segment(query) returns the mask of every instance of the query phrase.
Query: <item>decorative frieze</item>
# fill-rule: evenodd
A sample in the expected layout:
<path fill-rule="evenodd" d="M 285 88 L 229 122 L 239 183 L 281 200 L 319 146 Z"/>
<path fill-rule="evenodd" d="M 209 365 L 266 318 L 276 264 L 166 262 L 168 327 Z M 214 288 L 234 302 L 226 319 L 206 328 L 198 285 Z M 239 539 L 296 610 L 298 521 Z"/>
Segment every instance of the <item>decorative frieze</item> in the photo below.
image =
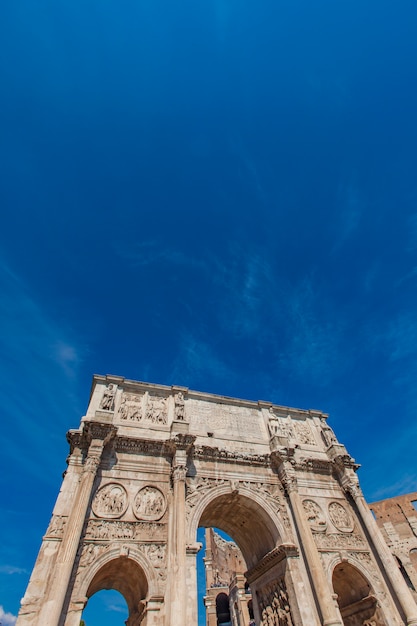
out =
<path fill-rule="evenodd" d="M 317 546 L 319 550 L 330 550 L 351 549 L 362 549 L 366 547 L 366 543 L 362 536 L 358 534 L 332 533 L 326 534 L 313 531 L 313 535 Z"/>
<path fill-rule="evenodd" d="M 63 537 L 65 525 L 66 525 L 68 518 L 67 516 L 53 515 L 47 530 L 45 534 L 45 538 L 61 539 Z"/>
<path fill-rule="evenodd" d="M 246 454 L 216 447 L 206 446 L 195 446 L 193 454 L 195 458 L 205 460 L 211 460 L 230 461 L 245 464 L 254 465 L 269 466 L 269 455 Z"/>
<path fill-rule="evenodd" d="M 153 540 L 152 539 L 164 540 L 166 536 L 166 524 L 146 522 L 133 522 L 119 521 L 97 520 L 90 520 L 87 525 L 85 536 L 85 540 L 102 540 L 106 541 L 119 540 L 143 541 L 145 539 Z"/>

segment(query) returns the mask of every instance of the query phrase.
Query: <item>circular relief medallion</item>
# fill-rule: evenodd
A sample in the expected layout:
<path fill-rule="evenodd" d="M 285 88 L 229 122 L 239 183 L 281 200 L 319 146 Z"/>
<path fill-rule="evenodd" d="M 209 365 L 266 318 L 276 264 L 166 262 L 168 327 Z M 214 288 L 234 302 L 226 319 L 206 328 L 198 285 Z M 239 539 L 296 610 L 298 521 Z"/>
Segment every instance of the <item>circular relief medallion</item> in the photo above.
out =
<path fill-rule="evenodd" d="M 154 521 L 160 519 L 166 511 L 166 501 L 164 496 L 158 488 L 151 486 L 147 486 L 139 490 L 134 500 L 133 509 L 135 516 L 139 519 Z"/>
<path fill-rule="evenodd" d="M 115 483 L 109 483 L 99 489 L 94 498 L 92 506 L 92 510 L 97 517 L 114 518 L 119 518 L 124 514 L 127 508 L 128 500 L 127 493 L 123 486 Z"/>
<path fill-rule="evenodd" d="M 317 503 L 312 500 L 307 499 L 303 501 L 303 505 L 307 518 L 312 530 L 320 532 L 325 532 L 327 525 L 323 512 L 321 508 Z"/>
<path fill-rule="evenodd" d="M 354 528 L 354 524 L 352 518 L 348 512 L 340 503 L 336 502 L 331 502 L 328 507 L 330 520 L 335 527 L 342 532 L 352 532 Z"/>

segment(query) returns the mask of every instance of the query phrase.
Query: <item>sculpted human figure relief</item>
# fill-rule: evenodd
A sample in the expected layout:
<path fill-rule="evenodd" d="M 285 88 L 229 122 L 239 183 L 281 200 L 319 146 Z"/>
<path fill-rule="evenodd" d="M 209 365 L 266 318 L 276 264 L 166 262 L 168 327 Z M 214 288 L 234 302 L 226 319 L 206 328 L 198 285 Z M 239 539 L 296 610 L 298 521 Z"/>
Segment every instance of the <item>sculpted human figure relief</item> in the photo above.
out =
<path fill-rule="evenodd" d="M 326 447 L 330 447 L 331 445 L 336 444 L 338 443 L 337 439 L 333 431 L 324 418 L 322 418 L 321 421 L 321 436 L 326 446 Z"/>
<path fill-rule="evenodd" d="M 185 405 L 184 396 L 182 392 L 178 392 L 175 397 L 175 418 L 180 421 L 184 421 L 185 417 Z"/>
<path fill-rule="evenodd" d="M 106 388 L 104 391 L 102 399 L 100 405 L 100 409 L 107 410 L 112 410 L 113 408 L 115 393 L 116 389 L 114 384 L 110 383 Z"/>
<path fill-rule="evenodd" d="M 312 500 L 306 499 L 303 502 L 303 506 L 306 513 L 307 519 L 310 525 L 314 530 L 323 532 L 326 530 L 327 524 L 323 513 L 319 505 Z"/>
<path fill-rule="evenodd" d="M 261 618 L 261 626 L 293 626 L 293 622 L 290 609 L 287 591 L 284 580 L 282 579 L 268 585 L 263 589 L 257 593 Z"/>
<path fill-rule="evenodd" d="M 150 486 L 146 486 L 139 491 L 135 497 L 133 509 L 135 515 L 138 519 L 153 520 L 157 520 L 161 518 L 165 512 L 166 506 L 166 502 L 164 496 L 160 490 L 155 487 Z"/>
<path fill-rule="evenodd" d="M 328 507 L 330 520 L 337 529 L 343 532 L 351 532 L 354 526 L 353 521 L 351 517 L 347 511 L 340 503 L 336 502 L 331 502 Z"/>
<path fill-rule="evenodd" d="M 127 494 L 125 490 L 121 485 L 114 483 L 110 483 L 99 489 L 93 501 L 92 507 L 94 514 L 98 517 L 107 517 L 112 518 L 119 517 L 126 511 L 127 505 Z"/>
<path fill-rule="evenodd" d="M 137 395 L 129 394 L 123 394 L 121 404 L 119 410 L 119 415 L 120 419 L 125 420 L 140 421 L 142 418 L 142 397 Z"/>
<path fill-rule="evenodd" d="M 166 399 L 161 397 L 155 397 L 147 396 L 146 416 L 146 420 L 153 423 L 158 424 L 167 424 L 167 410 Z"/>
<path fill-rule="evenodd" d="M 310 427 L 307 422 L 302 422 L 298 421 L 294 423 L 294 427 L 298 440 L 302 443 L 308 445 L 315 445 L 316 443 L 312 433 Z"/>

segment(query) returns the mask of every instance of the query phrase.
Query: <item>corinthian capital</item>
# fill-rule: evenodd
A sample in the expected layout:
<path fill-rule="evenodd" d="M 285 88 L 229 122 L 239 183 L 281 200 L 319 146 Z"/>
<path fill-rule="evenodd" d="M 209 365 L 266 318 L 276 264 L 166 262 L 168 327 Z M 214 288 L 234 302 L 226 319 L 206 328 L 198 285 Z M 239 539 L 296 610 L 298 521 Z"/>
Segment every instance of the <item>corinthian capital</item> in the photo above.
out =
<path fill-rule="evenodd" d="M 290 462 L 283 462 L 278 470 L 279 477 L 285 489 L 288 494 L 294 491 L 297 491 L 298 489 L 297 479 L 294 468 Z"/>
<path fill-rule="evenodd" d="M 85 462 L 84 467 L 84 473 L 90 473 L 94 475 L 95 475 L 99 466 L 100 462 L 100 457 L 95 455 L 93 456 L 88 456 Z"/>
<path fill-rule="evenodd" d="M 173 467 L 172 474 L 174 483 L 177 482 L 181 482 L 179 481 L 185 482 L 186 475 L 187 473 L 187 469 L 188 469 L 185 464 L 178 464 Z"/>

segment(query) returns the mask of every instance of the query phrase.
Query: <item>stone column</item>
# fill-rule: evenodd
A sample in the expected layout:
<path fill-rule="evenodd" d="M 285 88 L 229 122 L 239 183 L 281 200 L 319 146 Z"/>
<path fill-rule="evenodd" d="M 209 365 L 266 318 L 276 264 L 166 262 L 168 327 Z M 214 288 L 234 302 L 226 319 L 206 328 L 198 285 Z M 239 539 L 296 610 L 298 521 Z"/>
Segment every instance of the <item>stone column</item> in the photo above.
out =
<path fill-rule="evenodd" d="M 377 553 L 381 561 L 406 618 L 406 622 L 407 626 L 417 626 L 417 606 L 409 589 L 403 578 L 395 559 L 387 545 L 377 524 L 367 504 L 360 488 L 356 475 L 350 469 L 346 469 L 340 476 L 341 483 L 346 492 L 350 494 L 356 505 L 360 517 L 368 533 L 370 542 L 372 542 Z"/>
<path fill-rule="evenodd" d="M 212 595 L 209 595 L 204 598 L 204 602 L 206 609 L 206 626 L 217 626 L 216 600 L 216 596 Z"/>
<path fill-rule="evenodd" d="M 90 444 L 77 492 L 74 499 L 71 511 L 65 529 L 63 538 L 57 558 L 54 570 L 53 580 L 46 600 L 43 604 L 37 625 L 59 626 L 61 616 L 75 560 L 93 485 L 97 470 L 99 466 L 105 441 L 101 439 L 93 439 Z"/>
<path fill-rule="evenodd" d="M 172 475 L 173 479 L 173 513 L 172 517 L 173 531 L 171 535 L 170 558 L 171 567 L 170 576 L 171 592 L 170 601 L 170 618 L 169 622 L 170 626 L 184 626 L 186 623 L 186 605 L 187 601 L 186 586 L 186 536 L 185 513 L 185 480 L 187 471 L 186 462 L 186 450 L 177 450 L 174 458 Z"/>
<path fill-rule="evenodd" d="M 282 462 L 278 469 L 280 478 L 284 485 L 290 501 L 296 527 L 300 536 L 302 549 L 306 558 L 306 563 L 311 575 L 311 580 L 323 622 L 323 626 L 344 626 L 339 612 L 336 607 L 334 599 L 326 576 L 323 567 L 319 552 L 315 543 L 311 529 L 306 519 L 304 509 L 298 491 L 297 482 L 294 470 L 290 463 L 286 462 Z"/>
<path fill-rule="evenodd" d="M 195 544 L 187 545 L 186 550 L 186 616 L 185 624 L 198 624 L 198 607 L 197 570 L 196 561 L 197 555 L 202 547 L 202 543 L 196 542 Z"/>
<path fill-rule="evenodd" d="M 249 623 L 249 612 L 247 602 L 250 595 L 245 593 L 245 584 L 246 580 L 243 574 L 236 574 L 230 586 L 235 589 L 235 594 L 229 593 L 236 600 L 238 604 L 238 608 L 240 623 L 245 626 Z"/>

